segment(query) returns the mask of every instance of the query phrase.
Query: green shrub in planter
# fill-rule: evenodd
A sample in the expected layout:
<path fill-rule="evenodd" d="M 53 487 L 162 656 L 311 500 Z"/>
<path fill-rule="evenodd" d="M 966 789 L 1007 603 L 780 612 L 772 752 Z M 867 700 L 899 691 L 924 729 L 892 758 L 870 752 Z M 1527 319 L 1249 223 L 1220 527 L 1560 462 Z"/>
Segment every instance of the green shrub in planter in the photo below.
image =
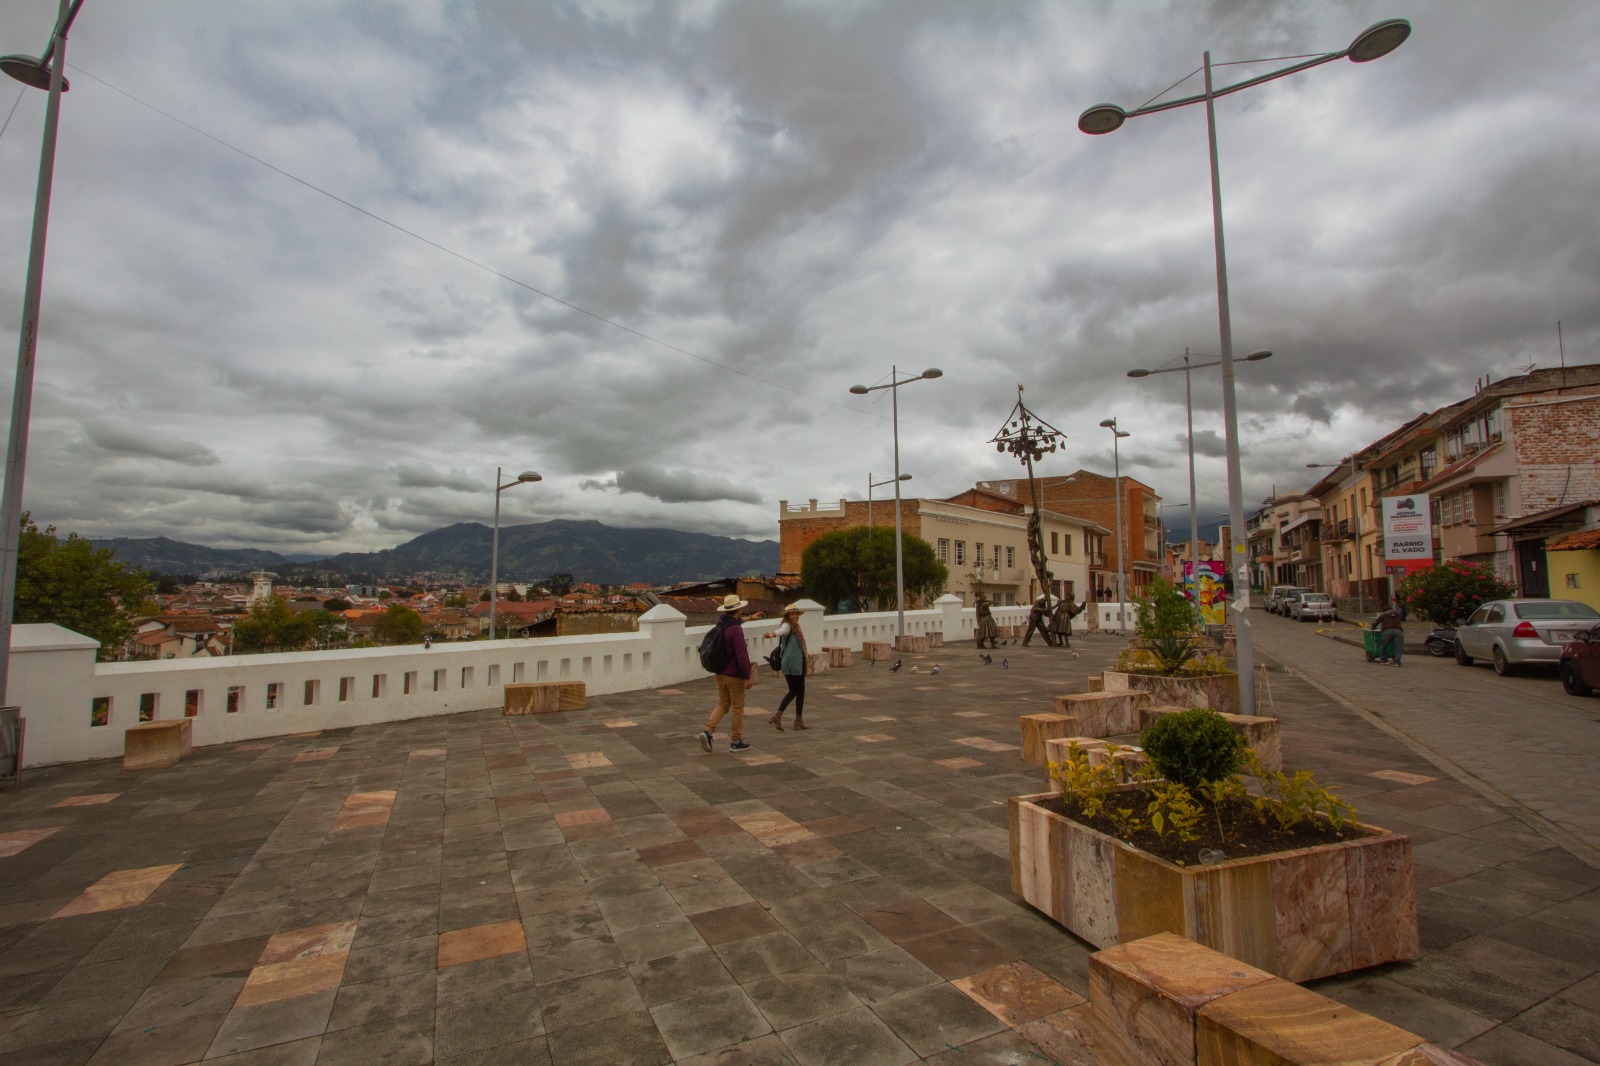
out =
<path fill-rule="evenodd" d="M 1221 714 L 1208 708 L 1196 708 L 1185 712 L 1161 715 L 1141 734 L 1140 743 L 1151 763 L 1167 781 L 1180 783 L 1193 790 L 1207 783 L 1227 778 L 1236 773 L 1246 762 L 1246 748 L 1242 738 Z"/>

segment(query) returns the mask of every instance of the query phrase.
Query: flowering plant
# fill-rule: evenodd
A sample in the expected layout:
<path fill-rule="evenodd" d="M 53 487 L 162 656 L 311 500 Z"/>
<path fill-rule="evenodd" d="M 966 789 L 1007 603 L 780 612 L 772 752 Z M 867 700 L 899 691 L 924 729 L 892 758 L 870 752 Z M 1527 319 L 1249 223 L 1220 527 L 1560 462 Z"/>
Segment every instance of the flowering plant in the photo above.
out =
<path fill-rule="evenodd" d="M 1453 626 L 1457 620 L 1468 616 L 1485 602 L 1515 595 L 1514 586 L 1496 576 L 1488 567 L 1467 560 L 1453 559 L 1441 565 L 1414 572 L 1402 581 L 1397 590 L 1397 599 L 1412 611 L 1441 626 Z"/>

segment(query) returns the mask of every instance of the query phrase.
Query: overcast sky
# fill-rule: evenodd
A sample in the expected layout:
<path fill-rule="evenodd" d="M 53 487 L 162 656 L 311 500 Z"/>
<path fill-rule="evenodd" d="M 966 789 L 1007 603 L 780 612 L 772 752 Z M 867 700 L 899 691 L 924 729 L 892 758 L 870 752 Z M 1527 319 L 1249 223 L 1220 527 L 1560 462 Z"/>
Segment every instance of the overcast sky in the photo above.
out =
<path fill-rule="evenodd" d="M 504 523 L 570 518 L 774 538 L 778 500 L 857 498 L 892 470 L 889 393 L 855 398 L 847 388 L 936 365 L 945 377 L 900 389 L 901 461 L 919 495 L 943 496 L 1022 469 L 988 444 L 1024 384 L 1029 404 L 1070 438 L 1041 471 L 1112 470 L 1107 416 L 1125 428 L 1120 467 L 1172 501 L 1186 500 L 1183 376 L 1125 377 L 1219 345 L 1204 109 L 1196 106 L 1139 118 L 1104 138 L 1076 131 L 1077 114 L 1102 99 L 1135 107 L 1202 64 L 1342 50 L 1365 25 L 1404 16 L 1416 29 L 1402 49 L 1366 66 L 1342 60 L 1220 100 L 1217 108 L 1236 353 L 1276 352 L 1238 370 L 1246 501 L 1312 482 L 1306 461 L 1334 461 L 1410 416 L 1470 394 L 1475 379 L 1556 363 L 1559 319 L 1569 365 L 1600 360 L 1600 3 L 1554 2 L 912 2 L 369 0 L 86 0 L 69 45 L 24 502 L 39 520 L 93 537 L 162 535 L 199 544 L 306 552 L 381 549 L 453 521 L 491 521 L 495 467 L 546 476 L 503 494 Z M 46 94 L 0 78 L 0 170 L 0 382 L 14 366 Z M 1215 369 L 1194 375 L 1201 512 L 1226 509 L 1220 382 Z M 56 0 L 7 0 L 0 8 L 0 53 L 43 50 Z M 1226 82 L 1272 66 L 1219 70 Z"/>

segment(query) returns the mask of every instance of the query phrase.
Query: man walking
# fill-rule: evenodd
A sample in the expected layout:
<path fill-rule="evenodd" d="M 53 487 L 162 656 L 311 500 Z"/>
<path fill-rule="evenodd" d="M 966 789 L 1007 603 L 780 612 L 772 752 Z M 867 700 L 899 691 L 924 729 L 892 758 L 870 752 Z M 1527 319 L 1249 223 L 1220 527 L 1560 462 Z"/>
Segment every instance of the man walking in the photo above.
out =
<path fill-rule="evenodd" d="M 735 594 L 728 594 L 718 608 L 719 616 L 716 626 L 726 655 L 726 665 L 715 676 L 717 688 L 717 704 L 701 735 L 700 741 L 704 752 L 713 752 L 714 734 L 719 722 L 731 711 L 729 751 L 745 751 L 751 746 L 742 739 L 742 730 L 746 690 L 755 684 L 755 676 L 738 613 L 749 603 Z"/>
<path fill-rule="evenodd" d="M 1403 623 L 1400 613 L 1393 605 L 1375 619 L 1374 625 L 1380 632 L 1379 648 L 1382 660 L 1386 662 L 1392 658 L 1395 667 L 1401 666 L 1404 640 Z"/>

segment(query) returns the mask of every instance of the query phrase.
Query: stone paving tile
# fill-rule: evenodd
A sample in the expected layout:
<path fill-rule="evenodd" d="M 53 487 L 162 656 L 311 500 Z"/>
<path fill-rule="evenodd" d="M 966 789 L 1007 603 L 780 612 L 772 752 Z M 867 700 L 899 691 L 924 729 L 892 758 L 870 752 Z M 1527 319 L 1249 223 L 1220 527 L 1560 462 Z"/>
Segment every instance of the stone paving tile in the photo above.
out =
<path fill-rule="evenodd" d="M 0 859 L 0 1060 L 288 1063 L 403 1062 L 1022 1062 L 1042 1055 L 1079 1066 L 1081 1012 L 1090 948 L 1011 897 L 1004 797 L 1040 788 L 1042 773 L 1019 763 L 1014 714 L 971 707 L 1042 705 L 1104 666 L 1121 642 L 1090 636 L 1070 662 L 1046 649 L 1007 649 L 1008 672 L 951 654 L 907 658 L 921 673 L 856 670 L 824 690 L 873 700 L 817 701 L 806 733 L 758 731 L 753 756 L 703 755 L 692 734 L 711 701 L 709 683 L 592 699 L 589 710 L 527 719 L 472 713 L 204 750 L 170 770 L 125 776 L 116 761 L 41 769 L 20 793 L 0 795 L 0 823 L 10 832 L 57 828 Z M 1317 984 L 1327 993 L 1493 1062 L 1587 1062 L 1587 1029 L 1600 1005 L 1600 872 L 1292 674 L 1271 673 L 1289 765 L 1317 768 L 1368 813 L 1415 833 L 1425 957 Z M 170 865 L 176 869 L 142 898 L 118 909 L 50 919 L 110 873 Z M 917 723 L 868 745 L 871 724 Z"/>

